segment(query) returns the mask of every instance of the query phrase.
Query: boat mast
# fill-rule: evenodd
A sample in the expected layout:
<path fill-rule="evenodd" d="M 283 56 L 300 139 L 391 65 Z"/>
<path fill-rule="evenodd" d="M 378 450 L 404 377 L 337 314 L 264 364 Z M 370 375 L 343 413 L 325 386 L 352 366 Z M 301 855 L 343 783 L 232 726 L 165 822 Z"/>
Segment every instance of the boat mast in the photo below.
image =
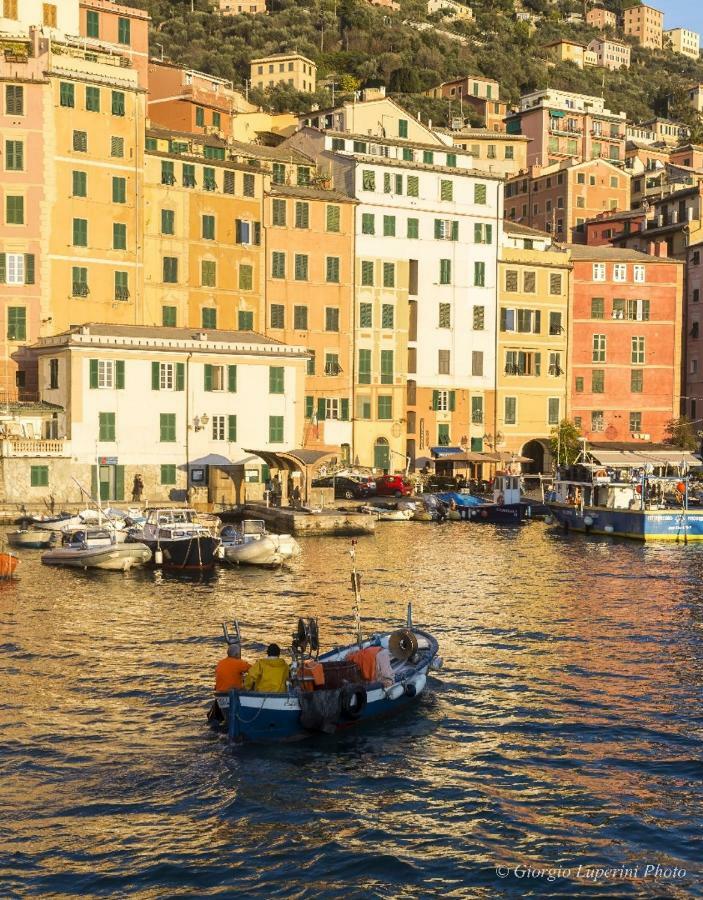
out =
<path fill-rule="evenodd" d="M 361 647 L 363 640 L 361 628 L 360 609 L 361 598 L 360 589 L 360 574 L 356 569 L 356 540 L 352 540 L 351 543 L 350 555 L 352 562 L 351 583 L 355 598 L 354 607 L 354 617 L 357 643 Z"/>

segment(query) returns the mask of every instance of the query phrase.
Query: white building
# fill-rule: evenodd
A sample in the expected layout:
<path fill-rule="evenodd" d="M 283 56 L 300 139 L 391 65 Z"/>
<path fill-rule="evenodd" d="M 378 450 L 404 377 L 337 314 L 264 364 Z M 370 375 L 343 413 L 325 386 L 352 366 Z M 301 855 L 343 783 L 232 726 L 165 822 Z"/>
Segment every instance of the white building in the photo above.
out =
<path fill-rule="evenodd" d="M 304 379 L 307 356 L 305 348 L 285 345 L 252 332 L 199 331 L 195 329 L 87 324 L 39 341 L 35 346 L 42 399 L 65 409 L 65 416 L 59 427 L 68 441 L 76 475 L 105 500 L 129 499 L 134 475 L 141 474 L 145 483 L 145 497 L 149 500 L 184 500 L 188 493 L 210 502 L 233 501 L 233 494 L 222 498 L 215 470 L 225 471 L 232 484 L 236 477 L 232 471 L 247 455 L 244 450 L 284 450 L 298 447 L 302 438 Z M 253 481 L 261 479 L 255 460 L 241 477 Z M 59 495 L 62 486 L 51 484 L 51 472 L 45 489 Z"/>
<path fill-rule="evenodd" d="M 703 112 L 703 84 L 696 84 L 688 92 L 689 100 L 690 104 L 700 113 Z"/>
<path fill-rule="evenodd" d="M 473 18 L 473 11 L 470 7 L 454 0 L 428 0 L 427 5 L 427 11 L 429 15 L 436 12 L 441 12 L 446 16 L 452 16 L 457 18 L 469 20 Z"/>
<path fill-rule="evenodd" d="M 0 5 L 0 31 L 11 34 L 26 34 L 31 26 L 41 25 L 52 37 L 79 34 L 79 0 L 56 0 L 52 3 L 46 3 L 41 0 L 5 0 Z"/>
<path fill-rule="evenodd" d="M 329 169 L 336 190 L 345 190 L 359 202 L 356 209 L 355 448 L 366 447 L 376 466 L 382 467 L 382 448 L 413 461 L 429 454 L 430 447 L 456 444 L 481 450 L 491 394 L 495 385 L 495 328 L 497 247 L 502 235 L 503 185 L 501 177 L 474 170 L 471 154 L 454 148 L 305 128 L 290 139 L 290 143 L 317 159 L 319 169 Z"/>
<path fill-rule="evenodd" d="M 668 44 L 673 51 L 689 57 L 698 60 L 700 55 L 700 34 L 684 28 L 676 28 L 664 31 L 665 46 Z"/>
<path fill-rule="evenodd" d="M 631 50 L 630 46 L 622 42 L 602 37 L 591 40 L 588 45 L 588 50 L 594 52 L 596 56 L 596 65 L 611 70 L 616 70 L 620 68 L 630 68 Z"/>

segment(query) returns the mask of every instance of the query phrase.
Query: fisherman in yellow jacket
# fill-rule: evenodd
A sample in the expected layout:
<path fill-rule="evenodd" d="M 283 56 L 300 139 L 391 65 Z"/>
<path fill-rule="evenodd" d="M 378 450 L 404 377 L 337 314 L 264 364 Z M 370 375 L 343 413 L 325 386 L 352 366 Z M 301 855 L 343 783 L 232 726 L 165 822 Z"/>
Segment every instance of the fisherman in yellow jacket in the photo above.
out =
<path fill-rule="evenodd" d="M 289 666 L 280 656 L 280 647 L 273 642 L 267 649 L 267 658 L 258 660 L 249 670 L 244 677 L 244 683 L 245 689 L 261 692 L 279 693 L 286 691 L 286 685 L 289 675 Z"/>

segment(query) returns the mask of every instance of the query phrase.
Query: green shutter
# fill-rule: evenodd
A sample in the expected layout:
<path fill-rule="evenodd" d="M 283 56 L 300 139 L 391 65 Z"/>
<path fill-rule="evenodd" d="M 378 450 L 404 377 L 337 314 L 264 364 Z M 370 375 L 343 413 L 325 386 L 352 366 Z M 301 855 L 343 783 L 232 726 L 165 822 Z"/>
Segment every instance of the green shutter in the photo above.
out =
<path fill-rule="evenodd" d="M 204 369 L 204 390 L 208 392 L 213 390 L 212 383 L 212 365 L 208 364 L 205 364 Z"/>
<path fill-rule="evenodd" d="M 440 239 L 442 236 L 442 224 L 441 220 L 434 220 L 434 235 L 435 239 Z"/>
<path fill-rule="evenodd" d="M 452 389 L 449 393 L 449 411 L 454 411 L 456 407 L 456 392 Z"/>
<path fill-rule="evenodd" d="M 228 415 L 228 441 L 232 442 L 236 442 L 237 438 L 237 415 Z"/>
<path fill-rule="evenodd" d="M 237 392 L 237 365 L 230 365 L 227 367 L 228 371 L 228 392 Z"/>
<path fill-rule="evenodd" d="M 185 363 L 176 363 L 176 376 L 175 387 L 176 391 L 183 391 L 185 384 Z"/>
<path fill-rule="evenodd" d="M 25 254 L 25 284 L 35 284 L 35 258 L 34 254 Z"/>
<path fill-rule="evenodd" d="M 116 380 L 116 389 L 125 389 L 125 363 L 122 359 L 115 362 Z"/>
<path fill-rule="evenodd" d="M 98 389 L 98 359 L 89 359 L 89 385 L 90 389 Z"/>
<path fill-rule="evenodd" d="M 314 397 L 307 395 L 309 396 L 305 396 L 305 419 L 311 419 L 313 415 L 314 407 Z"/>
<path fill-rule="evenodd" d="M 326 416 L 326 402 L 325 398 L 318 398 L 317 405 L 317 417 L 319 421 L 325 420 Z"/>
<path fill-rule="evenodd" d="M 93 499 L 97 499 L 98 483 L 98 468 L 96 464 L 91 467 L 91 495 Z"/>
<path fill-rule="evenodd" d="M 115 486 L 114 490 L 115 494 L 114 498 L 116 501 L 120 501 L 124 500 L 124 465 L 115 465 L 115 478 L 114 482 Z"/>
<path fill-rule="evenodd" d="M 349 420 L 349 398 L 342 398 L 340 402 L 340 416 L 341 420 L 345 421 Z"/>
<path fill-rule="evenodd" d="M 432 395 L 432 409 L 436 411 L 439 406 L 439 390 L 433 390 Z"/>
<path fill-rule="evenodd" d="M 452 221 L 451 232 L 452 238 L 451 236 L 452 241 L 458 241 L 459 237 L 459 221 Z"/>
<path fill-rule="evenodd" d="M 6 283 L 6 253 L 0 253 L 0 283 Z"/>
<path fill-rule="evenodd" d="M 152 381 L 152 390 L 160 390 L 160 364 L 154 360 L 151 365 Z"/>

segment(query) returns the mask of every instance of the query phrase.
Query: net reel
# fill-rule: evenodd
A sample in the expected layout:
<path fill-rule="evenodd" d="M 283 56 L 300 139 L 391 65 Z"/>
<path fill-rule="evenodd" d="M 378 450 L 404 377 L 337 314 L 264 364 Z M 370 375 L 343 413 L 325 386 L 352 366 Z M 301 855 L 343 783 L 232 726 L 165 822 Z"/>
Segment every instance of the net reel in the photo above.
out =
<path fill-rule="evenodd" d="M 301 617 L 298 621 L 297 629 L 292 636 L 292 647 L 294 656 L 301 659 L 316 657 L 319 651 L 319 633 L 317 619 L 312 617 L 306 618 Z"/>
<path fill-rule="evenodd" d="M 415 634 L 407 628 L 403 628 L 395 631 L 390 634 L 388 647 L 392 657 L 404 663 L 408 660 L 418 651 L 418 643 Z"/>

